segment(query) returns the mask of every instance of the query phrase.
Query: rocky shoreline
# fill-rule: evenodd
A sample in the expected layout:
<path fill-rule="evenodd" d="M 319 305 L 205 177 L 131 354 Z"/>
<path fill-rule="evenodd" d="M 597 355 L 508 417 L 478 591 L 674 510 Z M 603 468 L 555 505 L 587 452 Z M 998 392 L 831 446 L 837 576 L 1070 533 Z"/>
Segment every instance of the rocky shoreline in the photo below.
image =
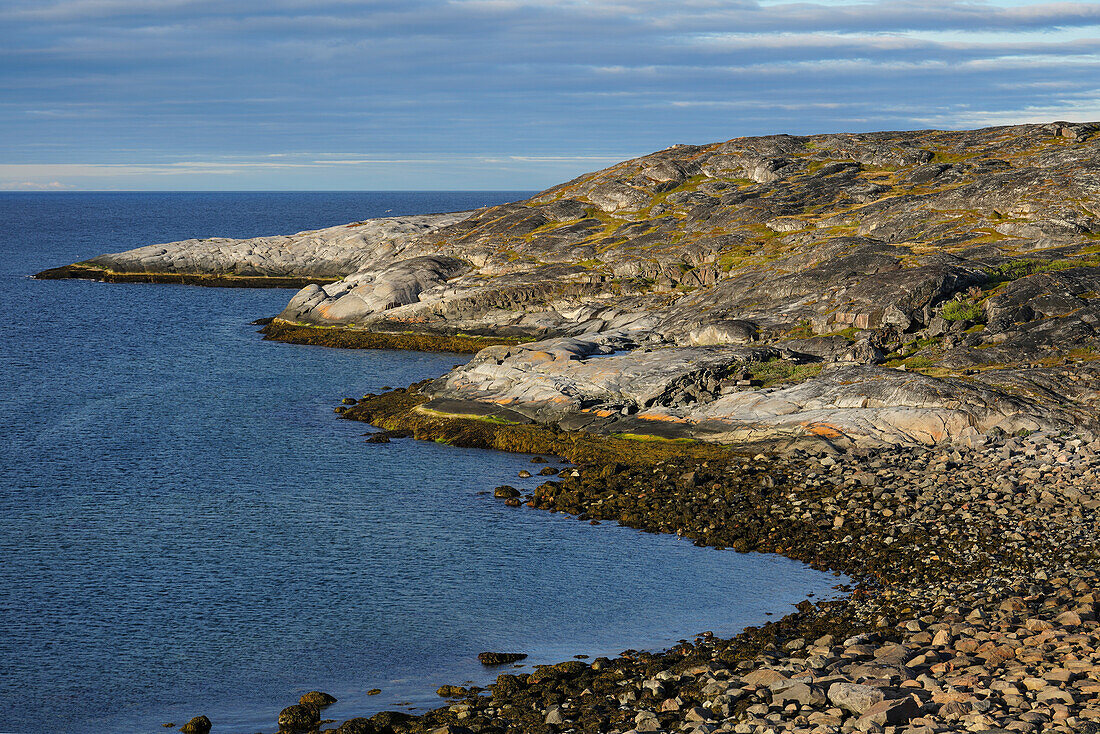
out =
<path fill-rule="evenodd" d="M 784 455 L 746 454 L 702 442 L 643 441 L 562 431 L 554 426 L 508 424 L 423 410 L 426 384 L 362 399 L 340 409 L 345 418 L 369 421 L 394 432 L 461 445 L 557 453 L 577 463 L 523 498 L 528 505 L 594 522 L 613 521 L 648 531 L 678 533 L 701 545 L 777 553 L 849 575 L 858 585 L 847 598 L 815 604 L 805 600 L 797 613 L 726 640 L 707 635 L 665 651 L 539 667 L 531 674 L 503 674 L 486 690 L 447 687 L 451 704 L 419 716 L 387 712 L 363 719 L 321 724 L 322 708 L 310 709 L 303 720 L 300 703 L 280 719 L 282 732 L 335 731 L 341 734 L 561 732 L 801 732 L 1100 732 L 1100 628 L 1095 590 L 1100 559 L 1100 441 L 1047 433 L 982 438 L 976 445 L 835 450 L 822 443 L 813 453 L 796 448 Z"/>
<path fill-rule="evenodd" d="M 167 283 L 224 287 L 275 287 L 300 288 L 337 282 L 393 252 L 404 244 L 436 228 L 459 221 L 468 216 L 468 211 L 459 213 L 389 217 L 285 235 L 240 239 L 216 237 L 145 246 L 124 252 L 98 255 L 85 261 L 46 270 L 33 276 L 39 279 L 86 279 L 115 282 Z"/>
<path fill-rule="evenodd" d="M 306 283 L 277 317 L 288 325 L 334 329 L 309 335 L 310 343 L 352 343 L 414 333 L 427 345 L 467 334 L 502 340 L 447 376 L 435 393 L 442 400 L 502 407 L 527 420 L 598 432 L 670 435 L 736 444 L 782 445 L 826 439 L 838 446 L 879 446 L 971 441 L 990 432 L 1100 430 L 1100 123 L 1053 122 L 962 131 L 917 131 L 739 138 L 706 145 L 678 145 L 578 177 L 523 201 L 466 212 L 374 219 L 278 237 L 195 239 L 104 255 L 44 274 L 267 286 L 285 277 Z"/>
<path fill-rule="evenodd" d="M 255 324 L 263 326 L 260 330 L 266 340 L 296 344 L 355 349 L 391 349 L 434 352 L 449 352 L 473 354 L 489 346 L 517 344 L 518 340 L 513 338 L 459 334 L 450 335 L 418 332 L 382 332 L 360 329 L 329 327 L 290 323 L 277 319 L 261 319 Z"/>
<path fill-rule="evenodd" d="M 454 214 L 378 219 L 277 238 L 191 240 L 101 256 L 38 277 L 83 277 L 89 267 L 138 279 L 172 277 L 271 283 L 275 277 L 310 281 L 266 329 L 268 338 L 320 345 L 477 351 L 473 360 L 438 379 L 403 390 L 346 400 L 337 413 L 382 427 L 377 444 L 404 436 L 474 447 L 557 454 L 578 465 L 524 497 L 501 491 L 502 501 L 689 537 L 700 545 L 773 552 L 849 575 L 858 585 L 844 601 L 802 604 L 795 615 L 724 641 L 707 636 L 664 652 L 565 663 L 501 677 L 486 691 L 447 687 L 451 704 L 416 718 L 391 712 L 339 724 L 339 734 L 762 733 L 1100 732 L 1100 629 L 1096 594 L 1100 492 L 1100 123 L 1053 122 L 982 129 L 741 138 L 708 145 L 679 145 L 579 177 L 520 202 Z M 303 701 L 279 715 L 284 732 L 333 730 L 316 701 Z"/>
<path fill-rule="evenodd" d="M 77 263 L 50 269 L 37 273 L 34 277 L 41 280 L 90 280 L 112 283 L 138 283 L 188 285 L 208 287 L 251 288 L 275 288 L 300 289 L 310 285 L 321 285 L 334 282 L 339 278 L 330 277 L 272 276 L 236 275 L 228 273 L 170 273 L 148 272 L 120 272 L 86 263 Z"/>

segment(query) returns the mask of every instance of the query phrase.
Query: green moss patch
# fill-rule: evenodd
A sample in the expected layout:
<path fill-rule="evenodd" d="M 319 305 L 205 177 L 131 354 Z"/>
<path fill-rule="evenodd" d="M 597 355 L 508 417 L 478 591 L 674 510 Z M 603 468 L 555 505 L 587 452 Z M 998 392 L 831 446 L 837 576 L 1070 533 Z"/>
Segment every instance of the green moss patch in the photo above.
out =
<path fill-rule="evenodd" d="M 669 440 L 652 437 L 630 438 L 566 431 L 550 425 L 490 421 L 478 416 L 445 413 L 420 407 L 430 399 L 420 391 L 429 381 L 378 395 L 365 395 L 357 404 L 341 414 L 341 418 L 363 421 L 387 430 L 409 432 L 415 439 L 435 441 L 466 448 L 483 448 L 523 453 L 539 453 L 560 456 L 576 463 L 615 463 L 646 465 L 675 458 L 709 460 L 728 458 L 737 454 L 727 447 L 689 440 Z M 639 444 L 645 444 L 645 451 L 639 450 Z"/>
<path fill-rule="evenodd" d="M 943 318 L 949 321 L 977 321 L 983 318 L 983 312 L 980 304 L 970 301 L 950 301 L 945 303 L 942 309 L 941 314 Z"/>
<path fill-rule="evenodd" d="M 212 287 L 258 288 L 282 288 L 299 289 L 311 284 L 323 285 L 339 281 L 339 277 L 271 276 L 238 275 L 227 273 L 169 273 L 147 272 L 117 272 L 89 263 L 77 263 L 70 265 L 49 269 L 36 274 L 34 278 L 45 280 L 78 279 L 117 283 L 139 283 L 189 285 Z"/>
<path fill-rule="evenodd" d="M 759 380 L 762 387 L 768 387 L 780 384 L 798 383 L 817 376 L 824 367 L 823 363 L 799 364 L 785 359 L 775 359 L 766 362 L 758 363 L 751 363 L 747 366 L 753 380 Z"/>
<path fill-rule="evenodd" d="M 501 345 L 513 345 L 523 341 L 518 339 L 464 335 L 447 335 L 413 332 L 395 333 L 370 331 L 363 329 L 339 327 L 325 327 L 296 324 L 280 320 L 274 320 L 260 330 L 266 340 L 290 343 L 353 349 L 397 349 L 415 351 L 440 352 L 475 353 L 488 346 Z"/>

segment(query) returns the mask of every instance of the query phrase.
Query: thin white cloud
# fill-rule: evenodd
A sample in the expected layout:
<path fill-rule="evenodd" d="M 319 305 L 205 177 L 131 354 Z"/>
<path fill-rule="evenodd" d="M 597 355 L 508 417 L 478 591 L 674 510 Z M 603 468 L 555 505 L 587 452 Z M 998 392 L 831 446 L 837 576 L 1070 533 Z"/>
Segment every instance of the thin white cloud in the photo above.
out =
<path fill-rule="evenodd" d="M 366 159 L 322 159 L 302 162 L 278 161 L 181 161 L 159 164 L 131 162 L 125 163 L 62 163 L 58 164 L 38 163 L 0 164 L 0 178 L 26 181 L 59 178 L 158 176 L 226 175 L 237 174 L 248 171 L 274 171 L 300 169 L 323 170 L 334 167 L 410 164 L 451 166 L 506 161 L 541 163 L 564 163 L 617 161 L 637 155 L 615 153 L 598 155 L 509 155 L 496 160 L 485 156 L 452 156 L 444 158 Z M 37 184 L 26 183 L 18 185 L 32 186 Z"/>
<path fill-rule="evenodd" d="M 5 182 L 0 182 L 0 190 L 9 191 L 49 191 L 66 190 L 74 188 L 73 186 L 64 184 L 58 181 L 51 181 L 46 183 L 33 181 L 7 181 Z"/>
<path fill-rule="evenodd" d="M 163 186 L 191 180 L 252 181 L 293 188 L 296 181 L 321 180 L 376 186 L 396 172 L 412 171 L 424 187 L 486 185 L 468 173 L 486 169 L 544 171 L 565 177 L 680 140 L 709 141 L 782 130 L 960 127 L 1009 121 L 1094 116 L 1100 65 L 1100 2 L 1016 2 L 1012 0 L 681 0 L 233 0 L 0 0 L 0 157 L 4 180 L 20 182 L 157 180 Z M 430 171 L 453 171 L 446 182 Z M 43 166 L 33 174 L 12 166 Z"/>
<path fill-rule="evenodd" d="M 1100 91 L 1088 98 L 1077 100 L 1066 100 L 1059 104 L 1043 106 L 1030 105 L 1017 108 L 1001 110 L 980 109 L 964 110 L 952 110 L 945 114 L 913 118 L 927 124 L 938 126 L 949 126 L 960 128 L 1037 123 L 1046 123 L 1055 120 L 1064 120 L 1080 122 L 1100 121 Z"/>
<path fill-rule="evenodd" d="M 586 162 L 615 162 L 636 157 L 640 153 L 635 153 L 595 155 L 556 155 L 534 156 L 514 155 L 508 156 L 507 160 L 522 162 L 559 163 Z"/>
<path fill-rule="evenodd" d="M 668 106 L 690 108 L 729 109 L 744 109 L 749 108 L 791 111 L 814 110 L 832 110 L 845 108 L 874 106 L 874 102 L 856 102 L 852 101 L 836 102 L 819 102 L 789 103 L 771 102 L 745 99 L 736 101 L 730 100 L 667 100 L 661 103 Z"/>
<path fill-rule="evenodd" d="M 43 163 L 0 164 L 0 178 L 31 180 L 98 177 L 111 178 L 127 176 L 171 176 L 196 174 L 211 175 L 232 175 L 248 170 L 267 169 L 271 170 L 310 167 L 293 164 L 233 163 L 192 161 L 166 164 L 120 163 L 63 163 L 59 164 Z"/>
<path fill-rule="evenodd" d="M 430 159 L 410 158 L 398 159 L 322 159 L 312 161 L 313 164 L 320 165 L 354 166 L 365 165 L 396 164 L 434 164 L 446 162 L 441 159 Z"/>

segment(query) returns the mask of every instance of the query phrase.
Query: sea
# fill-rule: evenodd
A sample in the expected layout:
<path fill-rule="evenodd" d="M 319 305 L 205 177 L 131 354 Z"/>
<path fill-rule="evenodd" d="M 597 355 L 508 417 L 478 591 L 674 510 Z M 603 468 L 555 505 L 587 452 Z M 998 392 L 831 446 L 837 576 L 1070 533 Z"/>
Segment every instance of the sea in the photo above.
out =
<path fill-rule="evenodd" d="M 332 410 L 340 400 L 441 375 L 469 357 L 451 354 L 335 349 L 264 342 L 250 321 L 279 313 L 294 291 L 34 280 L 33 273 L 100 254 L 193 237 L 281 235 L 379 216 L 461 210 L 522 199 L 530 192 L 144 193 L 0 192 L 0 707 L 0 732 L 23 734 L 162 732 L 200 714 L 213 720 L 215 734 L 274 731 L 278 712 L 308 690 L 322 690 L 340 699 L 324 715 L 337 721 L 385 710 L 418 711 L 442 704 L 434 692 L 442 683 L 488 683 L 498 672 L 476 662 L 479 651 L 526 652 L 520 671 L 582 655 L 614 655 L 626 649 L 662 649 L 707 630 L 725 636 L 783 615 L 808 595 L 833 595 L 838 579 L 782 557 L 700 548 L 683 539 L 505 505 L 490 493 L 505 482 L 529 491 L 545 478 L 518 479 L 533 457 L 406 440 L 365 444 L 366 425 L 339 420 Z"/>

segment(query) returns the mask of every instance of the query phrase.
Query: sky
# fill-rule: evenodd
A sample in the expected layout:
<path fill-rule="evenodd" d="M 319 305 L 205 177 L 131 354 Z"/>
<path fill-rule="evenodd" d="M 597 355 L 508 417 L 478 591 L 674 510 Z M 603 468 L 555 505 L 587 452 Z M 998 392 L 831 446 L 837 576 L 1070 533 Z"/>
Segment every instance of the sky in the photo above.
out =
<path fill-rule="evenodd" d="M 0 190 L 536 190 L 677 143 L 709 143 L 746 135 L 941 128 L 956 129 L 1052 120 L 1100 121 L 1100 2 L 1000 2 L 992 0 L 802 1 L 768 0 L 94 0 L 0 0 Z"/>

